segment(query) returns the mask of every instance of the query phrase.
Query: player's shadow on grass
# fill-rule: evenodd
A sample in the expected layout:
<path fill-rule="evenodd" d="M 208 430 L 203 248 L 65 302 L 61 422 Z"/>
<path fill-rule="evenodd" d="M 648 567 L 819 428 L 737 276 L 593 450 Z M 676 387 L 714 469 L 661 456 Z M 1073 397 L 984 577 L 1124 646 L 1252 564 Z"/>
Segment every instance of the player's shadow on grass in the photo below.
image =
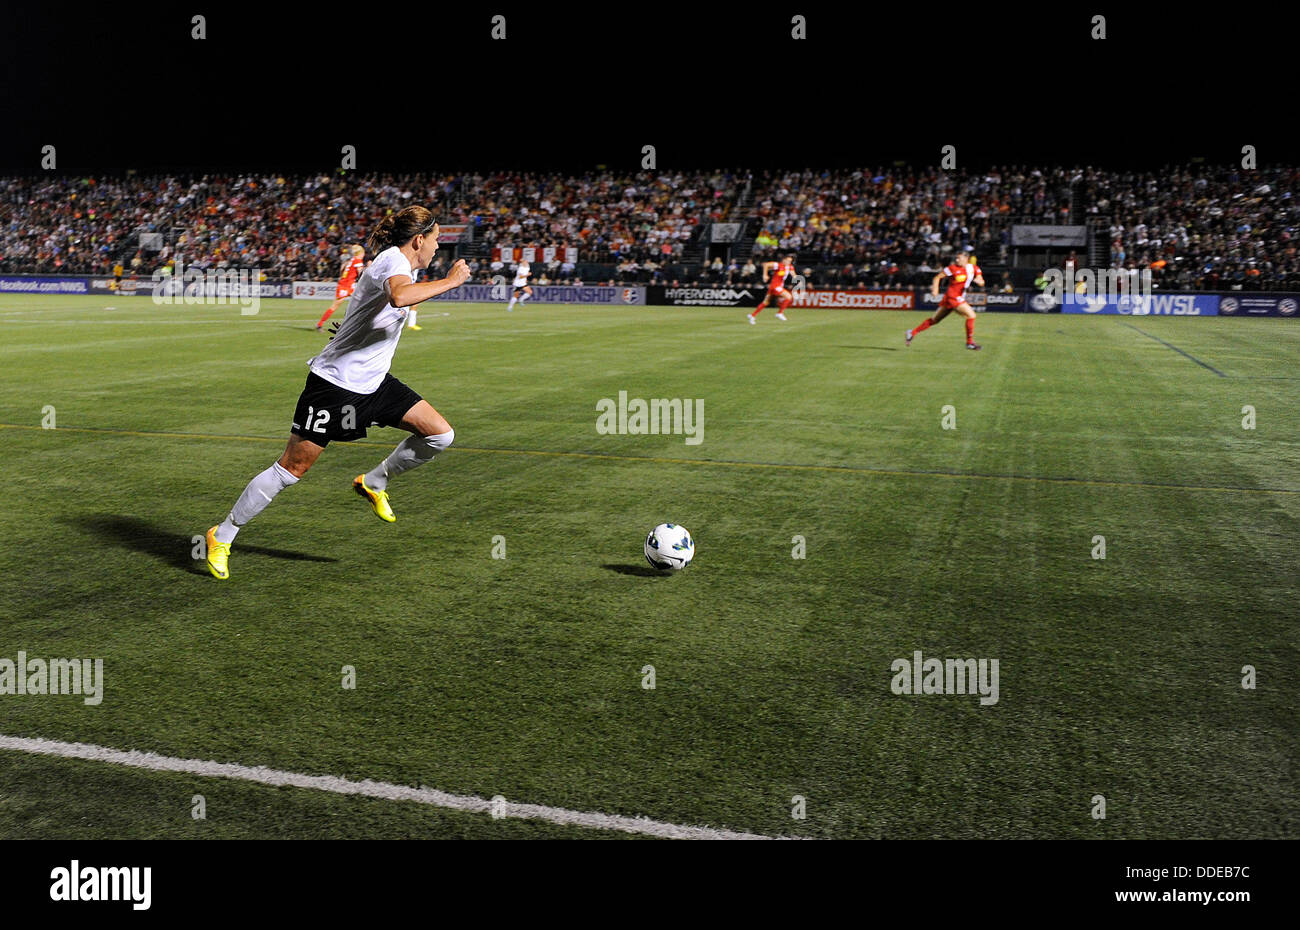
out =
<path fill-rule="evenodd" d="M 154 557 L 178 569 L 208 575 L 205 563 L 192 557 L 194 545 L 191 537 L 202 533 L 188 534 L 170 532 L 137 517 L 109 514 L 98 514 L 70 522 L 93 533 L 99 538 L 113 541 L 120 545 Z M 238 551 L 283 559 L 322 562 L 337 562 L 336 558 L 293 551 L 241 544 Z"/>
<path fill-rule="evenodd" d="M 643 577 L 664 577 L 668 575 L 667 572 L 656 570 L 647 565 L 631 564 L 617 564 L 607 563 L 601 566 L 607 570 L 613 571 L 622 574 Z"/>

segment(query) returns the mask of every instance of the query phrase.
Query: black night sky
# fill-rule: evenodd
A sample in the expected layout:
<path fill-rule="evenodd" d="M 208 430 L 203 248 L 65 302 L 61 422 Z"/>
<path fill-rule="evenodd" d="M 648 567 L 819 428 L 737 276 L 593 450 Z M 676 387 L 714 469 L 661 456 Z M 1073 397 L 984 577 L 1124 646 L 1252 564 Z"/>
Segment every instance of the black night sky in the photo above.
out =
<path fill-rule="evenodd" d="M 640 168 L 642 145 L 655 144 L 659 168 L 877 166 L 900 160 L 932 164 L 945 144 L 957 145 L 959 166 L 1035 164 L 1155 167 L 1199 158 L 1214 163 L 1237 162 L 1243 144 L 1255 144 L 1261 164 L 1292 161 L 1287 96 L 1296 71 L 1289 45 L 1295 13 L 1274 10 L 1224 22 L 1189 7 L 1110 11 L 1068 3 L 1025 7 L 902 5 L 888 10 L 832 4 L 738 10 L 682 4 L 597 7 L 555 5 L 440 7 L 397 19 L 410 5 L 357 6 L 345 19 L 330 5 L 271 8 L 268 4 L 104 5 L 83 12 L 50 3 L 16 11 L 0 42 L 0 172 L 37 173 L 42 145 L 56 145 L 60 174 L 236 169 L 291 171 L 335 170 L 344 144 L 357 146 L 359 170 L 435 170 Z M 508 17 L 505 42 L 489 37 L 493 10 Z M 807 40 L 790 40 L 792 14 L 807 16 Z M 207 18 L 207 39 L 190 39 L 194 13 Z M 1090 38 L 1095 13 L 1107 16 L 1105 41 Z"/>

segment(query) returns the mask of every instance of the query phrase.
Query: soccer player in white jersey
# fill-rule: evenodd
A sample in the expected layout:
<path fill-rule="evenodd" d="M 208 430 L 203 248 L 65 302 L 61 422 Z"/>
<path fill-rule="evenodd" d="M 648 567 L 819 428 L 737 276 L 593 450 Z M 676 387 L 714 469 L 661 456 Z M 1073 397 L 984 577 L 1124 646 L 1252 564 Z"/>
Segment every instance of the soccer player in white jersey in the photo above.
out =
<path fill-rule="evenodd" d="M 507 308 L 511 312 L 516 302 L 522 303 L 532 296 L 533 292 L 528 283 L 528 279 L 531 273 L 528 261 L 521 261 L 516 267 L 513 283 L 513 293 Z"/>
<path fill-rule="evenodd" d="M 429 461 L 453 443 L 454 431 L 447 421 L 422 397 L 388 372 L 410 307 L 461 285 L 471 275 L 464 260 L 456 261 L 445 279 L 415 283 L 416 271 L 427 268 L 438 248 L 439 228 L 428 208 L 412 205 L 381 220 L 369 240 L 370 250 L 379 253 L 360 278 L 338 332 L 309 363 L 309 374 L 294 413 L 290 438 L 282 457 L 250 481 L 224 521 L 206 533 L 209 572 L 221 580 L 229 577 L 228 558 L 235 535 L 281 491 L 300 480 L 331 440 L 350 441 L 364 438 L 370 425 L 401 427 L 412 434 L 371 471 L 355 478 L 352 486 L 382 521 L 395 522 L 386 489 L 391 478 Z"/>

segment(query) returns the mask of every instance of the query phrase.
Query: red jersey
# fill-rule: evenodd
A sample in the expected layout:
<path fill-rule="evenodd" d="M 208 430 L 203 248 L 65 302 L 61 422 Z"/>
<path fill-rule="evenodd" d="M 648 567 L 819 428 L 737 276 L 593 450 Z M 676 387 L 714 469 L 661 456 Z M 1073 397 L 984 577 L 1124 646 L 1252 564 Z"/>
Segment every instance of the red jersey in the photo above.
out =
<path fill-rule="evenodd" d="M 783 288 L 787 275 L 794 273 L 794 269 L 793 265 L 783 261 L 778 264 L 768 282 L 769 291 L 774 292 Z"/>
<path fill-rule="evenodd" d="M 945 300 L 957 303 L 964 301 L 967 289 L 975 278 L 982 275 L 981 269 L 977 265 L 971 264 L 959 265 L 953 264 L 943 270 L 949 281 L 944 297 Z"/>
<path fill-rule="evenodd" d="M 354 283 L 364 262 L 364 255 L 357 255 L 352 258 L 347 266 L 339 283 L 343 286 L 349 285 Z"/>

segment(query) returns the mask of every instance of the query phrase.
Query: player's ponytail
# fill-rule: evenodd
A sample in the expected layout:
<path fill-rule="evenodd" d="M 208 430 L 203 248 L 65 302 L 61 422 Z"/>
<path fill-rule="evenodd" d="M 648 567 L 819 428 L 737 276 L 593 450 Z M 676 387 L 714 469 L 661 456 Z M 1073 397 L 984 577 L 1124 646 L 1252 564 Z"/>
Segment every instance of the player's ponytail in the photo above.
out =
<path fill-rule="evenodd" d="M 371 252 L 378 252 L 388 247 L 395 221 L 393 214 L 388 214 L 382 219 L 369 236 L 367 244 Z"/>
<path fill-rule="evenodd" d="M 433 214 L 426 207 L 412 205 L 405 208 L 395 214 L 391 213 L 384 216 L 368 238 L 367 243 L 371 252 L 376 253 L 392 246 L 405 244 L 411 240 L 414 236 L 431 232 L 434 225 Z"/>

